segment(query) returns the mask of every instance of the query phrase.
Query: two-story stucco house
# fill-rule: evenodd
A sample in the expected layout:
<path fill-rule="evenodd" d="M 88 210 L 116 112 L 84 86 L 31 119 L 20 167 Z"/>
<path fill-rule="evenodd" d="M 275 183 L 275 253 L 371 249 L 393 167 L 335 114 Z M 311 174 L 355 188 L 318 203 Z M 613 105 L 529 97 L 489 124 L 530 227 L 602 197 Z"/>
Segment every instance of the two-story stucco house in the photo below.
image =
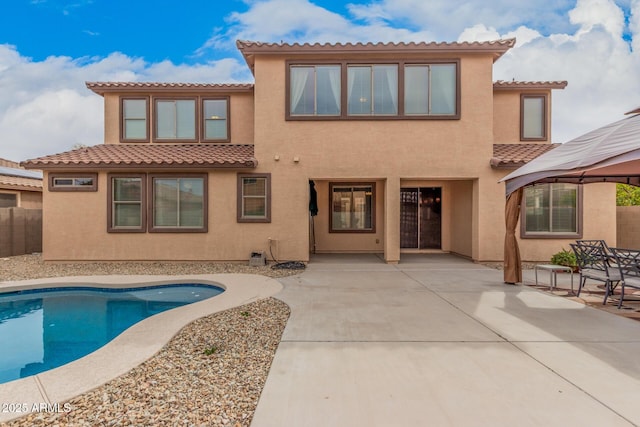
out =
<path fill-rule="evenodd" d="M 566 82 L 493 82 L 493 64 L 516 43 L 511 39 L 475 43 L 280 44 L 239 41 L 237 45 L 255 78 L 254 84 L 100 82 L 87 83 L 87 87 L 105 99 L 105 144 L 25 161 L 24 166 L 45 170 L 43 255 L 48 260 L 247 260 L 252 252 L 265 252 L 280 260 L 308 260 L 310 252 L 380 252 L 388 263 L 398 262 L 404 252 L 439 251 L 455 253 L 480 262 L 503 259 L 505 185 L 497 182 L 511 170 L 551 148 L 551 91 L 565 88 Z M 581 187 L 560 184 L 547 184 L 525 190 L 520 236 L 523 260 L 544 260 L 578 237 L 615 240 L 615 193 L 610 185 Z"/>

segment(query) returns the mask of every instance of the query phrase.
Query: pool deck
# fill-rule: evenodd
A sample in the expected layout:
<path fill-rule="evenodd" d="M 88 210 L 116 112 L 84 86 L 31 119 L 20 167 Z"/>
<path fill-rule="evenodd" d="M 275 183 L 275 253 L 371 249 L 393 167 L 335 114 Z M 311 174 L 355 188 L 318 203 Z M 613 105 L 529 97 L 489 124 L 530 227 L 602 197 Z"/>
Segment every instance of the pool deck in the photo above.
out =
<path fill-rule="evenodd" d="M 43 279 L 0 283 L 0 292 L 19 290 L 69 286 L 88 286 L 122 288 L 179 283 L 199 283 L 216 285 L 224 288 L 225 292 L 212 298 L 163 312 L 137 323 L 100 349 L 80 359 L 57 368 L 0 385 L 0 402 L 13 405 L 8 408 L 31 409 L 64 401 L 95 388 L 125 373 L 154 355 L 182 328 L 198 318 L 275 295 L 283 288 L 277 280 L 258 275 L 242 274 L 212 274 L 214 275 L 154 276 L 90 276 Z M 15 410 L 0 413 L 0 422 L 11 420 L 25 414 Z"/>
<path fill-rule="evenodd" d="M 504 285 L 503 272 L 448 255 L 403 256 L 399 265 L 386 265 L 374 256 L 318 256 L 302 274 L 280 279 L 285 289 L 275 296 L 290 305 L 291 313 L 250 427 L 399 426 L 640 426 L 640 408 L 637 401 L 640 391 L 640 323 L 533 287 Z M 558 277 L 564 288 L 569 277 Z M 539 278 L 548 283 L 548 274 Z"/>
<path fill-rule="evenodd" d="M 440 426 L 640 426 L 640 410 L 636 401 L 640 390 L 640 322 L 529 286 L 503 284 L 502 272 L 450 255 L 404 255 L 398 265 L 387 265 L 376 255 L 315 256 L 305 272 L 276 280 L 254 275 L 152 276 L 111 276 L 91 278 L 92 283 L 123 286 L 171 283 L 182 278 L 223 285 L 228 291 L 215 298 L 165 312 L 136 324 L 130 331 L 94 353 L 68 365 L 32 377 L 0 385 L 0 402 L 37 403 L 59 402 L 96 387 L 134 367 L 157 352 L 179 329 L 196 318 L 272 295 L 290 305 L 291 313 L 250 427 L 435 425 Z M 37 287 L 55 282 L 86 284 L 89 277 L 13 283 Z M 567 290 L 569 276 L 559 276 L 559 288 Z M 534 271 L 525 271 L 525 283 L 532 284 Z M 541 282 L 548 281 L 548 275 L 540 275 Z"/>

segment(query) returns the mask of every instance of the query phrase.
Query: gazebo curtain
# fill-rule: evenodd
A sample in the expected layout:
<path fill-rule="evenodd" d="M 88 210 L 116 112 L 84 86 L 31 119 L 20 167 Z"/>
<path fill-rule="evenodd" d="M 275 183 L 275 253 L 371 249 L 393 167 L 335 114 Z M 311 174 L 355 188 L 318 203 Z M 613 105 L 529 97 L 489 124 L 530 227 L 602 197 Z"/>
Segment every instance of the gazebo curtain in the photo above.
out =
<path fill-rule="evenodd" d="M 518 245 L 515 234 L 520 214 L 520 208 L 523 195 L 523 188 L 520 188 L 508 195 L 505 207 L 505 221 L 506 229 L 504 247 L 504 283 L 514 284 L 522 281 L 521 259 Z"/>

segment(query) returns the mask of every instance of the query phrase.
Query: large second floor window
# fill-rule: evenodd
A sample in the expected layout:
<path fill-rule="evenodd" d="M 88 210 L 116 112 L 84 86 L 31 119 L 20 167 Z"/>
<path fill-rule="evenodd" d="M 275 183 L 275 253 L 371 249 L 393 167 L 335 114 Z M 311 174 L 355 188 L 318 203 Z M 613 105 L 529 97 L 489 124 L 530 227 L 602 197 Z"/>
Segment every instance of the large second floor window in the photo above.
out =
<path fill-rule="evenodd" d="M 299 66 L 291 67 L 290 72 L 290 107 L 292 115 L 327 115 L 332 116 L 339 115 L 341 111 L 340 105 L 341 101 L 340 97 L 341 91 L 341 74 L 339 65 L 312 65 L 308 66 Z"/>
<path fill-rule="evenodd" d="M 342 61 L 338 63 L 316 64 L 298 63 L 291 60 L 288 64 L 288 87 L 286 102 L 288 120 L 319 120 L 424 119 L 458 119 L 460 115 L 460 79 L 459 60 L 448 60 L 443 62 L 419 63 L 401 61 L 386 63 L 362 63 Z"/>
<path fill-rule="evenodd" d="M 170 100 L 158 99 L 155 103 L 155 119 L 156 139 L 169 140 L 196 140 L 196 99 Z"/>
<path fill-rule="evenodd" d="M 347 91 L 348 115 L 398 115 L 398 66 L 394 64 L 390 65 L 349 66 L 347 76 L 348 86 Z"/>
<path fill-rule="evenodd" d="M 404 110 L 405 114 L 410 115 L 454 115 L 456 112 L 456 68 L 455 64 L 433 64 L 429 65 L 407 65 L 405 69 L 404 82 L 405 97 Z"/>
<path fill-rule="evenodd" d="M 572 237 L 580 234 L 580 193 L 578 184 L 553 183 L 551 184 L 540 184 L 524 188 L 523 237 L 543 237 L 547 236 L 557 238 L 560 234 Z"/>

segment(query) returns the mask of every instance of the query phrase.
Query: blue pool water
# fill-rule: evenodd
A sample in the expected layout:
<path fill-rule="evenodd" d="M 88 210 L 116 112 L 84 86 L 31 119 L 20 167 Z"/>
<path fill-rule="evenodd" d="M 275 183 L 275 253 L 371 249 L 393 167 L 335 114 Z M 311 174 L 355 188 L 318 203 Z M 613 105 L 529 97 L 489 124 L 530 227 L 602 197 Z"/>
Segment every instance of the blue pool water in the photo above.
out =
<path fill-rule="evenodd" d="M 88 354 L 103 346 L 129 327 L 143 319 L 166 310 L 206 299 L 220 294 L 224 290 L 217 286 L 197 284 L 179 284 L 125 289 L 83 288 L 55 288 L 15 292 L 0 294 L 0 383 L 36 374 L 65 364 Z"/>

